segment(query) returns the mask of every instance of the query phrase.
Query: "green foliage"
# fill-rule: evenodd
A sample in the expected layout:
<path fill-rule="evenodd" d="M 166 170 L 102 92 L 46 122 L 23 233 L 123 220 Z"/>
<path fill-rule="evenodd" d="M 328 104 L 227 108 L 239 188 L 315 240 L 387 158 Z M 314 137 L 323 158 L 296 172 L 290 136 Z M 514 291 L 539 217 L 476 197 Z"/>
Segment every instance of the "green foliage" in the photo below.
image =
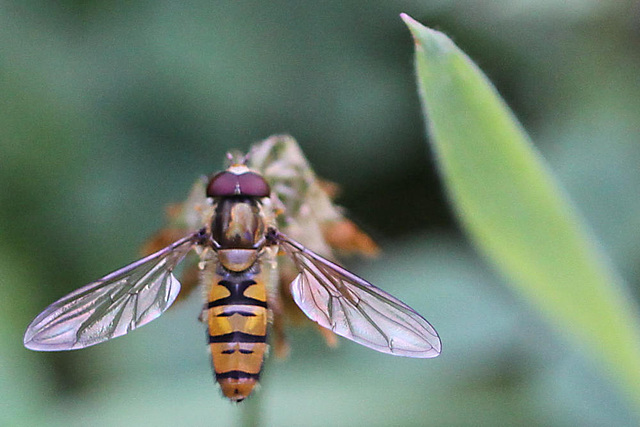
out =
<path fill-rule="evenodd" d="M 640 335 L 637 308 L 618 274 L 610 266 L 610 262 L 600 249 L 588 229 L 517 121 L 491 84 L 474 63 L 444 34 L 423 26 L 408 16 L 402 16 L 415 38 L 417 78 L 426 121 L 440 171 L 457 215 L 476 245 L 509 279 L 509 283 L 551 320 L 556 328 L 575 337 L 592 356 L 604 362 L 604 369 L 613 373 L 640 411 Z"/>

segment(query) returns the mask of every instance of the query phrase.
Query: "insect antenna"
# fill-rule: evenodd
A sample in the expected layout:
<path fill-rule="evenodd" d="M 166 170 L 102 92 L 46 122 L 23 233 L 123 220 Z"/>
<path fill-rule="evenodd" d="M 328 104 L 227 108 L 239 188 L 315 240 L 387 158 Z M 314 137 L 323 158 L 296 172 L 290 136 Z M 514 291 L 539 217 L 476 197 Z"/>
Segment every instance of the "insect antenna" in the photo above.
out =
<path fill-rule="evenodd" d="M 248 154 L 244 154 L 239 151 L 235 150 L 226 153 L 227 162 L 227 166 L 238 165 L 246 165 L 246 163 L 248 159 Z"/>

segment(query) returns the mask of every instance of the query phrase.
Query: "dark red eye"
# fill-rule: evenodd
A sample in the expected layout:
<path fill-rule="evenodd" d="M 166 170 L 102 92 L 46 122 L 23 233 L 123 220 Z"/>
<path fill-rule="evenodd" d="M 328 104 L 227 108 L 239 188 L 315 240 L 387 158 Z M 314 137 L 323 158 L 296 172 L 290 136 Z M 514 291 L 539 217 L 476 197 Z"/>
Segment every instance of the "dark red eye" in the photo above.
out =
<path fill-rule="evenodd" d="M 249 172 L 238 176 L 239 181 L 240 185 L 241 193 L 243 195 L 255 197 L 268 197 L 270 194 L 270 188 L 268 184 L 264 178 L 260 175 L 253 172 Z"/>
<path fill-rule="evenodd" d="M 207 187 L 207 197 L 220 197 L 237 196 L 260 197 L 267 197 L 270 193 L 270 189 L 268 184 L 262 176 L 253 172 L 249 172 L 239 175 L 226 171 L 222 171 L 211 178 Z"/>
<path fill-rule="evenodd" d="M 224 171 L 217 174 L 211 178 L 207 187 L 207 197 L 217 197 L 230 196 L 238 194 L 240 189 L 239 186 L 238 176 L 232 173 Z"/>

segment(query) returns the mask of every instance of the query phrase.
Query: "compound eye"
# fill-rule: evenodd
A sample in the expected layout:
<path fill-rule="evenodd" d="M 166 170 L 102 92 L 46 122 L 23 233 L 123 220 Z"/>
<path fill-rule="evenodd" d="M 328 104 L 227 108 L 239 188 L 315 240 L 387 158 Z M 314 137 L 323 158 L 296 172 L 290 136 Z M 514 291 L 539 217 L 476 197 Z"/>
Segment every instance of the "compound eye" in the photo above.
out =
<path fill-rule="evenodd" d="M 270 194 L 270 188 L 268 184 L 264 178 L 260 175 L 256 173 L 252 172 L 248 172 L 237 176 L 239 180 L 240 189 L 241 195 L 253 197 L 268 197 Z"/>
<path fill-rule="evenodd" d="M 257 197 L 268 197 L 270 194 L 270 187 L 264 178 L 260 175 L 253 172 L 249 172 L 238 175 L 228 171 L 223 171 L 213 176 L 208 183 L 206 195 L 213 198 L 220 197 L 238 196 Z"/>
<path fill-rule="evenodd" d="M 220 197 L 238 195 L 240 192 L 240 184 L 238 179 L 238 175 L 225 171 L 223 171 L 212 177 L 209 182 L 206 193 L 207 197 Z"/>

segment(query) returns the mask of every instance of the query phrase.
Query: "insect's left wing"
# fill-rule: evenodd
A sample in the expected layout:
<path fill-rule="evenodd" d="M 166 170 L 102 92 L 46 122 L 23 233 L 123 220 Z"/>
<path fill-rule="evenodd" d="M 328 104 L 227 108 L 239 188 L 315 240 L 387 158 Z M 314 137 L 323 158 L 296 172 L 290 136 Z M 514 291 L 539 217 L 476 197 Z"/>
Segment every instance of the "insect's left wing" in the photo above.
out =
<path fill-rule="evenodd" d="M 381 352 L 396 355 L 419 358 L 429 358 L 439 356 L 441 349 L 441 342 L 436 331 L 427 320 L 401 301 L 334 263 L 305 248 L 300 244 L 277 232 L 277 239 L 284 249 L 292 258 L 300 273 L 291 284 L 291 292 L 296 303 L 310 319 L 340 335 L 353 341 Z"/>
<path fill-rule="evenodd" d="M 171 272 L 198 241 L 198 233 L 194 233 L 148 256 L 83 287 L 73 292 L 50 305 L 32 321 L 25 332 L 24 345 L 29 349 L 41 351 L 57 351 L 78 349 L 94 345 L 115 337 L 123 335 L 157 318 L 173 303 L 180 290 L 180 283 Z"/>

